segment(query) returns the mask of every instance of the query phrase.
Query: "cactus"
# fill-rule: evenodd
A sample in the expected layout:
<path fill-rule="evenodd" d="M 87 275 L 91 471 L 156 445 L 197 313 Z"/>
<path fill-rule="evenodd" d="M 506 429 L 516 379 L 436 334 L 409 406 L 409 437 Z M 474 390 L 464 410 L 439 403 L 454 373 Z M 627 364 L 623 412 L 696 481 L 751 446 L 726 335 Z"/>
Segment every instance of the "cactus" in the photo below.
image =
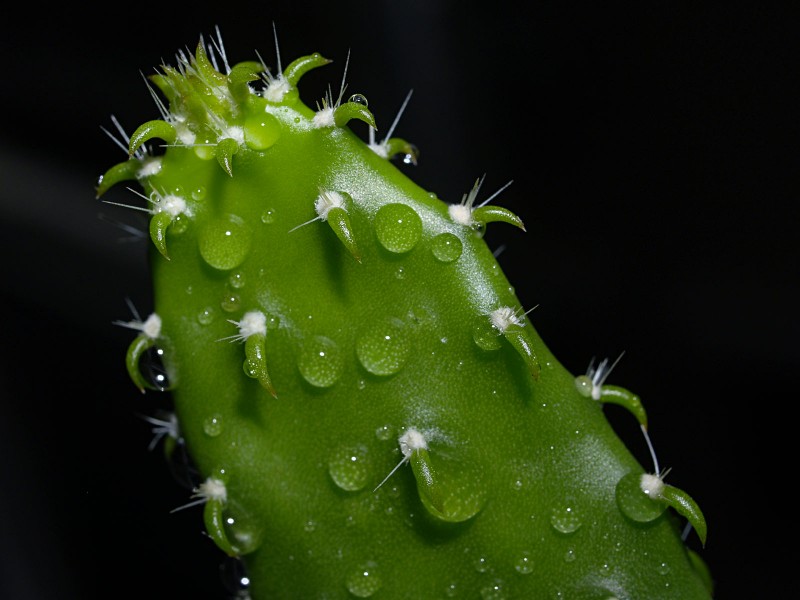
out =
<path fill-rule="evenodd" d="M 706 544 L 706 519 L 693 497 L 670 483 L 652 451 L 652 465 L 642 466 L 613 430 L 604 412 L 607 402 L 626 408 L 647 439 L 648 416 L 638 394 L 606 382 L 615 364 L 605 359 L 576 375 L 560 364 L 536 331 L 534 307 L 523 307 L 483 237 L 487 227 L 505 227 L 522 236 L 524 221 L 498 203 L 505 185 L 488 195 L 480 176 L 457 201 L 443 200 L 414 183 L 404 166 L 419 159 L 416 147 L 376 120 L 364 95 L 346 93 L 346 63 L 337 94 L 330 92 L 312 109 L 300 97 L 299 82 L 306 73 L 332 62 L 317 52 L 271 70 L 261 59 L 229 65 L 220 38 L 183 53 L 147 80 L 160 115 L 129 134 L 114 121 L 129 158 L 109 168 L 97 181 L 98 199 L 116 185 L 132 183 L 138 200 L 131 208 L 148 213 L 155 311 L 117 323 L 135 331 L 124 364 L 139 392 L 163 392 L 165 415 L 151 418 L 170 465 L 188 456 L 191 478 L 186 503 L 174 510 L 194 510 L 212 542 L 244 570 L 237 596 L 251 598 L 710 598 L 714 585 L 704 561 L 685 541 L 690 534 Z M 359 120 L 368 133 L 366 141 L 351 128 Z"/>

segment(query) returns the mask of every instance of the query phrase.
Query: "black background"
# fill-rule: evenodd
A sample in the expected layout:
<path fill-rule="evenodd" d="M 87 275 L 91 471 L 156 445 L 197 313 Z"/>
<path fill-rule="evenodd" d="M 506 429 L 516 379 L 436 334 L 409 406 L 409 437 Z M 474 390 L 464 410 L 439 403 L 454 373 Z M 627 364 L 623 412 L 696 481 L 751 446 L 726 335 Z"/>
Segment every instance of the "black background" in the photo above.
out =
<path fill-rule="evenodd" d="M 511 208 L 525 220 L 527 233 L 499 224 L 486 234 L 524 306 L 535 306 L 532 322 L 567 369 L 583 373 L 590 359 L 625 355 L 608 381 L 641 394 L 650 417 L 651 434 L 662 466 L 672 467 L 669 482 L 688 491 L 702 506 L 710 528 L 704 555 L 717 581 L 718 598 L 786 597 L 794 587 L 797 494 L 793 490 L 798 382 L 798 220 L 799 170 L 797 18 L 772 3 L 570 2 L 492 3 L 414 2 L 215 4 L 206 9 L 191 5 L 109 5 L 101 9 L 18 7 L 1 28 L 0 231 L 3 360 L 0 364 L 0 553 L 0 599 L 118 598 L 219 600 L 227 597 L 218 568 L 222 555 L 203 534 L 198 511 L 168 512 L 187 500 L 187 492 L 172 479 L 159 451 L 149 452 L 150 428 L 140 417 L 165 403 L 157 394 L 139 395 L 126 376 L 123 357 L 131 336 L 111 321 L 131 318 L 126 297 L 145 315 L 151 309 L 144 241 L 132 241 L 113 221 L 131 222 L 130 213 L 94 199 L 96 177 L 125 156 L 104 133 L 114 115 L 128 131 L 159 115 L 142 78 L 219 27 L 230 62 L 262 58 L 275 67 L 274 21 L 284 66 L 298 56 L 319 51 L 336 62 L 303 77 L 300 95 L 312 108 L 329 86 L 337 92 L 349 50 L 348 91 L 366 95 L 380 127 L 388 127 L 408 90 L 414 95 L 395 133 L 420 147 L 420 165 L 403 168 L 424 187 L 453 203 L 485 172 L 483 195 L 515 181 L 494 203 Z M 609 409 L 609 418 L 633 452 L 649 465 L 645 444 L 629 416 Z"/>

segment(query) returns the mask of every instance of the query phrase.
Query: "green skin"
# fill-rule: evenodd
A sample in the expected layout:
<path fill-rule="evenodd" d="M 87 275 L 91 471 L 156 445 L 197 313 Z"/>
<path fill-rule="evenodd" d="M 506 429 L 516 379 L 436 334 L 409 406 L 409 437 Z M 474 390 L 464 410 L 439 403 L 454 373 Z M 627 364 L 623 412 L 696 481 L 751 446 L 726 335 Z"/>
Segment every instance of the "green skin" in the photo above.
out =
<path fill-rule="evenodd" d="M 161 119 L 143 124 L 130 138 L 130 159 L 111 168 L 99 179 L 98 197 L 120 182 L 137 181 L 150 199 L 154 304 L 160 327 L 131 322 L 140 332 L 131 344 L 126 364 L 141 391 L 154 387 L 139 367 L 148 350 L 160 347 L 178 425 L 165 449 L 184 444 L 201 476 L 195 495 L 207 532 L 225 554 L 240 557 L 250 579 L 249 596 L 255 600 L 286 598 L 710 598 L 712 582 L 701 558 L 686 546 L 681 531 L 686 520 L 705 543 L 706 521 L 693 499 L 667 483 L 649 494 L 639 483 L 646 472 L 611 428 L 602 411 L 606 401 L 626 406 L 645 429 L 646 417 L 638 397 L 623 388 L 602 385 L 605 373 L 570 374 L 553 356 L 539 336 L 480 233 L 489 221 L 525 229 L 517 216 L 498 206 L 474 206 L 479 185 L 461 200 L 461 219 L 454 219 L 447 204 L 411 181 L 392 161 L 414 147 L 397 137 L 386 141 L 382 156 L 349 129 L 352 118 L 376 126 L 362 100 L 325 102 L 317 112 L 300 101 L 296 84 L 306 71 L 331 62 L 317 54 L 300 58 L 274 78 L 253 61 L 219 72 L 201 42 L 196 53 L 151 79 L 165 97 Z M 247 330 L 244 315 L 259 310 L 263 319 Z M 330 212 L 314 210 L 322 190 Z M 145 144 L 164 144 L 168 146 L 155 157 Z M 264 98 L 267 83 L 285 92 Z"/>

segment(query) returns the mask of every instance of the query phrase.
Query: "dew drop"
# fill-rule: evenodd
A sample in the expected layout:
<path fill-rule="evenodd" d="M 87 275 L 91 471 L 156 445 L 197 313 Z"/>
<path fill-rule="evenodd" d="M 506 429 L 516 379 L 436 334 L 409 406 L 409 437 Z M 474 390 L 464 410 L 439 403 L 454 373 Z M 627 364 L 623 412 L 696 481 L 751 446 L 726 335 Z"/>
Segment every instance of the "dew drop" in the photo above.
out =
<path fill-rule="evenodd" d="M 357 567 L 359 568 L 349 576 L 346 581 L 346 586 L 349 592 L 354 596 L 360 598 L 368 598 L 377 592 L 382 587 L 382 582 L 376 571 L 378 565 L 373 561 L 369 561 Z"/>
<path fill-rule="evenodd" d="M 450 583 L 445 589 L 445 596 L 449 598 L 453 598 L 457 596 L 458 592 L 458 588 L 456 583 Z"/>
<path fill-rule="evenodd" d="M 315 531 L 317 525 L 315 521 L 312 519 L 308 519 L 304 525 L 304 531 L 310 533 Z"/>
<path fill-rule="evenodd" d="M 200 253 L 205 262 L 216 269 L 229 270 L 238 266 L 244 261 L 250 250 L 252 239 L 251 232 L 243 219 L 233 214 L 228 214 L 223 217 L 205 225 L 200 233 L 198 242 Z"/>
<path fill-rule="evenodd" d="M 567 506 L 561 508 L 553 509 L 550 519 L 552 527 L 557 531 L 564 534 L 571 534 L 578 530 L 582 524 L 579 516 L 574 507 Z"/>
<path fill-rule="evenodd" d="M 249 518 L 243 514 L 234 514 L 229 511 L 224 520 L 224 526 L 228 538 L 236 549 L 238 553 L 243 555 L 253 552 L 260 546 L 263 537 L 260 530 L 257 526 L 257 519 Z"/>
<path fill-rule="evenodd" d="M 229 284 L 232 288 L 237 289 L 241 289 L 245 286 L 245 281 L 244 274 L 239 271 L 230 274 L 228 280 Z"/>
<path fill-rule="evenodd" d="M 631 472 L 621 478 L 617 484 L 615 492 L 617 505 L 622 513 L 633 520 L 639 522 L 649 522 L 658 518 L 666 509 L 666 504 L 653 499 L 643 492 L 641 488 L 641 473 Z"/>
<path fill-rule="evenodd" d="M 529 575 L 533 570 L 533 564 L 528 551 L 522 552 L 520 556 L 515 560 L 514 567 L 517 572 L 523 575 Z"/>
<path fill-rule="evenodd" d="M 482 349 L 486 351 L 493 351 L 501 348 L 501 341 L 497 330 L 484 315 L 477 317 L 473 325 L 472 333 L 474 342 Z"/>
<path fill-rule="evenodd" d="M 271 224 L 275 222 L 275 210 L 272 208 L 266 208 L 261 214 L 261 222 L 264 224 Z"/>
<path fill-rule="evenodd" d="M 202 200 L 206 197 L 207 191 L 205 187 L 201 185 L 199 185 L 192 190 L 191 194 L 191 198 L 198 201 Z"/>
<path fill-rule="evenodd" d="M 462 242 L 457 236 L 449 232 L 445 232 L 434 237 L 431 243 L 431 250 L 434 256 L 439 262 L 450 263 L 456 260 L 461 256 L 463 248 Z"/>
<path fill-rule="evenodd" d="M 368 107 L 368 101 L 366 97 L 362 94 L 357 93 L 350 96 L 347 102 L 351 102 L 363 105 L 363 106 Z"/>
<path fill-rule="evenodd" d="M 388 441 L 392 436 L 392 429 L 391 425 L 386 424 L 381 426 L 377 428 L 375 433 L 377 438 L 382 441 Z"/>
<path fill-rule="evenodd" d="M 404 365 L 410 351 L 410 345 L 404 323 L 398 319 L 390 319 L 386 318 L 377 322 L 363 332 L 356 344 L 356 351 L 359 361 L 366 370 L 376 375 L 384 376 L 396 374 Z"/>
<path fill-rule="evenodd" d="M 264 150 L 275 144 L 280 136 L 281 131 L 279 121 L 272 115 L 268 113 L 262 113 L 250 116 L 245 121 L 243 129 L 245 142 L 250 149 L 257 150 Z"/>
<path fill-rule="evenodd" d="M 480 573 L 484 573 L 489 570 L 489 566 L 486 558 L 482 556 L 474 560 L 473 565 L 476 572 Z"/>
<path fill-rule="evenodd" d="M 420 240 L 422 233 L 422 220 L 415 210 L 406 204 L 398 203 L 390 203 L 381 207 L 375 215 L 375 230 L 379 243 L 388 251 L 399 254 L 407 252 L 414 248 Z"/>
<path fill-rule="evenodd" d="M 576 555 L 574 550 L 573 549 L 569 549 L 564 555 L 564 561 L 568 563 L 572 562 L 576 559 Z"/>
<path fill-rule="evenodd" d="M 305 380 L 310 384 L 316 387 L 325 388 L 332 386 L 341 376 L 344 362 L 341 350 L 337 344 L 329 338 L 322 336 L 316 336 L 302 345 L 298 360 L 298 369 Z"/>
<path fill-rule="evenodd" d="M 230 313 L 237 311 L 241 305 L 241 300 L 238 294 L 227 293 L 221 300 L 220 305 L 223 311 Z"/>
<path fill-rule="evenodd" d="M 204 419 L 203 425 L 203 429 L 206 435 L 210 437 L 216 437 L 220 435 L 222 431 L 223 425 L 222 416 L 216 413 Z"/>
<path fill-rule="evenodd" d="M 406 275 L 406 271 L 405 270 L 403 266 L 399 267 L 395 270 L 395 277 L 400 280 L 404 279 Z"/>
<path fill-rule="evenodd" d="M 214 321 L 215 317 L 215 310 L 211 307 L 206 307 L 198 314 L 197 319 L 200 324 L 205 325 L 209 325 Z"/>
<path fill-rule="evenodd" d="M 667 562 L 661 562 L 658 566 L 658 573 L 661 575 L 666 575 L 670 572 L 670 568 Z"/>
<path fill-rule="evenodd" d="M 482 588 L 480 592 L 482 600 L 504 600 L 506 596 L 503 590 L 503 585 L 501 580 L 495 580 L 490 584 Z"/>
<path fill-rule="evenodd" d="M 353 447 L 341 447 L 332 456 L 328 465 L 329 474 L 336 485 L 343 490 L 350 491 L 357 491 L 364 488 L 368 480 L 367 455 L 366 447 L 360 445 Z"/>
<path fill-rule="evenodd" d="M 179 235 L 183 233 L 188 229 L 189 225 L 189 219 L 184 215 L 177 215 L 172 221 L 170 227 L 170 233 L 175 235 Z"/>

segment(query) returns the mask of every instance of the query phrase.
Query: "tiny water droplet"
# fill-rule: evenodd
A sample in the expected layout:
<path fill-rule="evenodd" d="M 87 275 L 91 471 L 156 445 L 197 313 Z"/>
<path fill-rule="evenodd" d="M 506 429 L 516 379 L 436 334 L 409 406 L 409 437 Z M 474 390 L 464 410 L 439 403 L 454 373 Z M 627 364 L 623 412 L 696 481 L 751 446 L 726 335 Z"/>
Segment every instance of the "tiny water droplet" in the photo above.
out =
<path fill-rule="evenodd" d="M 338 345 L 332 339 L 322 336 L 316 336 L 302 345 L 298 360 L 298 369 L 305 380 L 313 386 L 324 388 L 332 386 L 341 376 L 344 362 L 342 353 Z"/>
<path fill-rule="evenodd" d="M 405 278 L 406 274 L 404 267 L 400 266 L 402 267 L 398 267 L 395 271 L 395 276 L 396 278 L 401 280 Z"/>
<path fill-rule="evenodd" d="M 239 295 L 234 293 L 229 293 L 224 295 L 220 303 L 220 307 L 221 307 L 223 311 L 230 313 L 237 311 L 241 305 L 241 300 Z"/>
<path fill-rule="evenodd" d="M 366 370 L 376 375 L 386 376 L 395 374 L 402 369 L 410 351 L 410 345 L 404 323 L 398 319 L 391 319 L 387 318 L 377 322 L 365 330 L 356 342 L 356 351 L 359 361 Z"/>
<path fill-rule="evenodd" d="M 315 521 L 312 519 L 308 519 L 304 525 L 304 531 L 310 533 L 315 531 L 317 525 Z"/>
<path fill-rule="evenodd" d="M 455 583 L 450 583 L 445 589 L 445 596 L 449 598 L 452 598 L 457 596 L 458 592 L 457 584 Z"/>
<path fill-rule="evenodd" d="M 245 278 L 243 273 L 239 271 L 229 274 L 228 282 L 231 287 L 235 289 L 240 289 L 244 287 L 245 283 Z"/>
<path fill-rule="evenodd" d="M 205 325 L 209 325 L 214 321 L 215 317 L 215 310 L 211 307 L 207 307 L 198 314 L 197 319 L 200 324 Z"/>
<path fill-rule="evenodd" d="M 657 570 L 660 575 L 666 575 L 670 572 L 670 568 L 667 562 L 661 562 L 659 565 Z"/>
<path fill-rule="evenodd" d="M 275 210 L 272 208 L 266 208 L 261 214 L 261 222 L 264 224 L 271 224 L 275 222 Z"/>
<path fill-rule="evenodd" d="M 366 381 L 363 379 L 358 379 L 356 384 L 358 389 L 361 390 L 365 389 L 366 385 Z"/>
<path fill-rule="evenodd" d="M 383 206 L 377 211 L 375 218 L 375 230 L 379 243 L 387 250 L 393 253 L 401 254 L 412 250 L 420 240 L 422 233 L 422 219 L 412 207 L 401 203 L 391 203 Z"/>
<path fill-rule="evenodd" d="M 223 427 L 223 421 L 221 415 L 216 413 L 204 419 L 203 425 L 203 429 L 206 435 L 210 437 L 216 437 L 221 434 Z"/>
<path fill-rule="evenodd" d="M 564 561 L 568 563 L 572 562 L 576 559 L 576 555 L 574 550 L 573 549 L 569 549 L 564 555 Z"/>
<path fill-rule="evenodd" d="M 501 342 L 498 330 L 494 327 L 489 319 L 482 315 L 474 320 L 472 332 L 474 342 L 482 349 L 486 351 L 493 351 L 501 348 Z"/>
<path fill-rule="evenodd" d="M 515 570 L 522 575 L 526 575 L 530 574 L 533 570 L 533 564 L 529 552 L 523 552 L 516 560 L 514 566 Z"/>
<path fill-rule="evenodd" d="M 191 198 L 195 200 L 202 200 L 206 197 L 207 191 L 205 187 L 201 185 L 194 187 L 191 193 Z"/>
<path fill-rule="evenodd" d="M 484 556 L 476 558 L 473 564 L 475 570 L 480 573 L 484 573 L 488 571 L 489 567 L 487 560 Z"/>
<path fill-rule="evenodd" d="M 506 596 L 503 590 L 503 582 L 500 580 L 495 580 L 490 584 L 482 588 L 480 592 L 482 600 L 505 600 Z"/>
<path fill-rule="evenodd" d="M 221 270 L 229 270 L 239 266 L 250 252 L 252 236 L 248 226 L 242 218 L 233 214 L 228 214 L 205 225 L 199 235 L 198 241 L 200 253 L 205 262 L 214 268 Z"/>
<path fill-rule="evenodd" d="M 552 510 L 550 519 L 552 527 L 557 531 L 564 534 L 571 534 L 578 530 L 581 526 L 581 520 L 579 515 L 575 509 L 571 506 L 557 508 Z"/>
<path fill-rule="evenodd" d="M 247 377 L 253 378 L 257 378 L 260 372 L 258 366 L 252 363 L 249 359 L 245 359 L 242 364 L 243 371 Z"/>
<path fill-rule="evenodd" d="M 343 490 L 350 491 L 357 491 L 364 488 L 368 479 L 367 450 L 364 445 L 349 447 L 340 447 L 332 456 L 328 465 L 329 474 L 336 485 Z"/>
<path fill-rule="evenodd" d="M 392 436 L 392 429 L 390 425 L 386 424 L 381 426 L 376 429 L 376 436 L 379 440 L 384 441 L 389 440 Z"/>
<path fill-rule="evenodd" d="M 346 587 L 351 594 L 359 598 L 367 598 L 371 596 L 381 588 L 382 584 L 381 578 L 377 573 L 377 564 L 373 561 L 368 561 L 357 568 L 346 580 Z"/>
<path fill-rule="evenodd" d="M 252 115 L 246 119 L 243 128 L 245 142 L 250 149 L 257 150 L 264 150 L 274 145 L 279 138 L 281 133 L 280 123 L 274 116 L 268 113 L 260 113 Z"/>
<path fill-rule="evenodd" d="M 170 227 L 170 233 L 175 235 L 179 235 L 183 233 L 188 229 L 189 225 L 189 219 L 184 215 L 178 215 L 173 218 Z"/>
<path fill-rule="evenodd" d="M 439 262 L 450 263 L 458 259 L 462 255 L 463 247 L 461 240 L 456 235 L 446 232 L 435 236 L 431 242 L 431 250 L 434 256 Z"/>

